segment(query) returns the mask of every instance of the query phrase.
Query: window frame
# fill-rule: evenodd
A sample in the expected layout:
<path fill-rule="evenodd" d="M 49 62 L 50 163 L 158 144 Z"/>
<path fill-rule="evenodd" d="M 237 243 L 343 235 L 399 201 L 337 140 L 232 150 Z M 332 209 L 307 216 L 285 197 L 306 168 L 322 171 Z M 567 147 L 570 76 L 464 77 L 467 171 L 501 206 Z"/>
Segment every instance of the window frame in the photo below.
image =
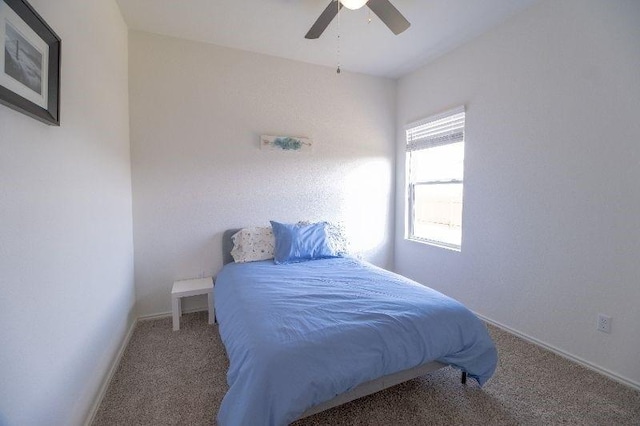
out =
<path fill-rule="evenodd" d="M 405 239 L 461 252 L 462 246 L 462 234 L 460 238 L 460 244 L 452 244 L 447 242 L 415 235 L 415 198 L 416 186 L 427 185 L 435 185 L 458 184 L 462 185 L 463 196 L 461 216 L 461 230 L 462 228 L 462 217 L 464 205 L 464 153 L 466 146 L 464 137 L 466 112 L 464 106 L 453 109 L 406 125 L 405 176 L 406 182 L 405 186 L 406 196 Z M 462 179 L 437 179 L 412 181 L 411 158 L 411 152 L 420 151 L 442 146 L 450 145 L 456 143 L 463 143 L 463 168 Z M 411 135 L 419 128 L 428 128 L 430 123 L 434 123 L 441 120 L 461 115 L 462 125 L 458 127 L 462 136 L 457 135 L 451 140 L 444 141 L 448 135 L 442 136 L 437 132 L 425 141 L 419 142 L 421 147 L 417 148 Z M 435 141 L 432 145 L 428 139 Z"/>

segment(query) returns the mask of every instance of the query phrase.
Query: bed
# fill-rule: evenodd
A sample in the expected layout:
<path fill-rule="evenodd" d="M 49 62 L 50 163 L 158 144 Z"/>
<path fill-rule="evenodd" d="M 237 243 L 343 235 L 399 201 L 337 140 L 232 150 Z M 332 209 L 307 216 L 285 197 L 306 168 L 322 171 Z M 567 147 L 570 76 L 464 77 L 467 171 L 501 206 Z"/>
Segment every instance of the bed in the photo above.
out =
<path fill-rule="evenodd" d="M 422 375 L 447 365 L 457 368 L 482 385 L 491 377 L 497 365 L 497 352 L 484 324 L 460 303 L 418 283 L 354 258 L 342 257 L 279 265 L 270 260 L 235 264 L 229 254 L 231 246 L 230 237 L 238 230 L 229 230 L 223 236 L 224 266 L 215 280 L 215 305 L 220 334 L 230 362 L 227 378 L 229 389 L 222 402 L 217 419 L 219 425 L 283 425 Z"/>

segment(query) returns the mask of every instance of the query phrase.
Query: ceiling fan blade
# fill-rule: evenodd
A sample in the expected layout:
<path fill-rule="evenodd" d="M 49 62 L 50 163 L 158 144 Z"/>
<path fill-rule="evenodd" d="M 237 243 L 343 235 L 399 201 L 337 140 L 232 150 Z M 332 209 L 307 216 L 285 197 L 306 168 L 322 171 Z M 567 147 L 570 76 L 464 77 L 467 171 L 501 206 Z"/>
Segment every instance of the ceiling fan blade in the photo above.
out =
<path fill-rule="evenodd" d="M 393 33 L 397 35 L 409 28 L 410 24 L 406 18 L 391 4 L 389 0 L 368 0 L 367 5 L 389 28 Z"/>
<path fill-rule="evenodd" d="M 319 17 L 305 36 L 305 38 L 310 39 L 317 39 L 325 30 L 337 14 L 338 12 L 338 7 L 342 8 L 342 4 L 337 0 L 333 0 L 326 8 Z"/>

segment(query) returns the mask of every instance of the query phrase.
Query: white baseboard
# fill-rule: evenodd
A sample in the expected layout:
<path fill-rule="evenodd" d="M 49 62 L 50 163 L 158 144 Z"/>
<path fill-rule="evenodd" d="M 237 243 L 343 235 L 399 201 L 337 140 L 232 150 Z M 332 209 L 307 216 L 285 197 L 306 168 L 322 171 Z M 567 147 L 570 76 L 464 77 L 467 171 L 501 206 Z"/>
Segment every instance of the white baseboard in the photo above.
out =
<path fill-rule="evenodd" d="M 137 319 L 132 322 L 129 328 L 112 363 L 110 368 L 104 379 L 99 391 L 92 405 L 86 420 L 83 426 L 90 426 L 93 422 L 95 417 L 113 377 L 119 365 L 125 350 L 131 338 L 138 320 Z"/>
<path fill-rule="evenodd" d="M 640 391 L 640 383 L 634 381 L 619 375 L 607 369 L 590 362 L 556 347 L 539 340 L 524 333 L 518 331 L 512 328 L 474 312 L 476 315 L 484 321 L 497 327 L 509 333 L 517 336 L 531 343 L 544 348 L 560 356 L 610 378 L 620 383 Z"/>
<path fill-rule="evenodd" d="M 153 314 L 143 315 L 137 318 L 138 321 L 144 321 L 151 320 L 160 319 L 172 316 L 172 311 L 164 312 Z M 197 312 L 208 311 L 208 307 L 199 307 L 188 309 L 183 309 L 182 313 L 185 314 Z"/>

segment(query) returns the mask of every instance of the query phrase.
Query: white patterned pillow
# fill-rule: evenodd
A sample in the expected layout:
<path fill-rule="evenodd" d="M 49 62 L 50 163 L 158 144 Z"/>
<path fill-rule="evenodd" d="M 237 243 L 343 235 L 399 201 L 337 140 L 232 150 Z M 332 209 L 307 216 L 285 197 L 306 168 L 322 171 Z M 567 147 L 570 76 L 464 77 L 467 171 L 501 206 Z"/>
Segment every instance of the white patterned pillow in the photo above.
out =
<path fill-rule="evenodd" d="M 232 236 L 232 240 L 234 244 L 231 254 L 236 263 L 242 263 L 255 261 L 266 260 L 274 258 L 274 253 L 275 239 L 271 227 L 252 227 L 248 228 L 243 228 Z"/>
<path fill-rule="evenodd" d="M 336 255 L 343 256 L 347 256 L 350 252 L 350 245 L 348 240 L 346 237 L 346 232 L 343 223 L 325 222 L 325 230 L 329 239 L 330 245 L 333 249 Z"/>

